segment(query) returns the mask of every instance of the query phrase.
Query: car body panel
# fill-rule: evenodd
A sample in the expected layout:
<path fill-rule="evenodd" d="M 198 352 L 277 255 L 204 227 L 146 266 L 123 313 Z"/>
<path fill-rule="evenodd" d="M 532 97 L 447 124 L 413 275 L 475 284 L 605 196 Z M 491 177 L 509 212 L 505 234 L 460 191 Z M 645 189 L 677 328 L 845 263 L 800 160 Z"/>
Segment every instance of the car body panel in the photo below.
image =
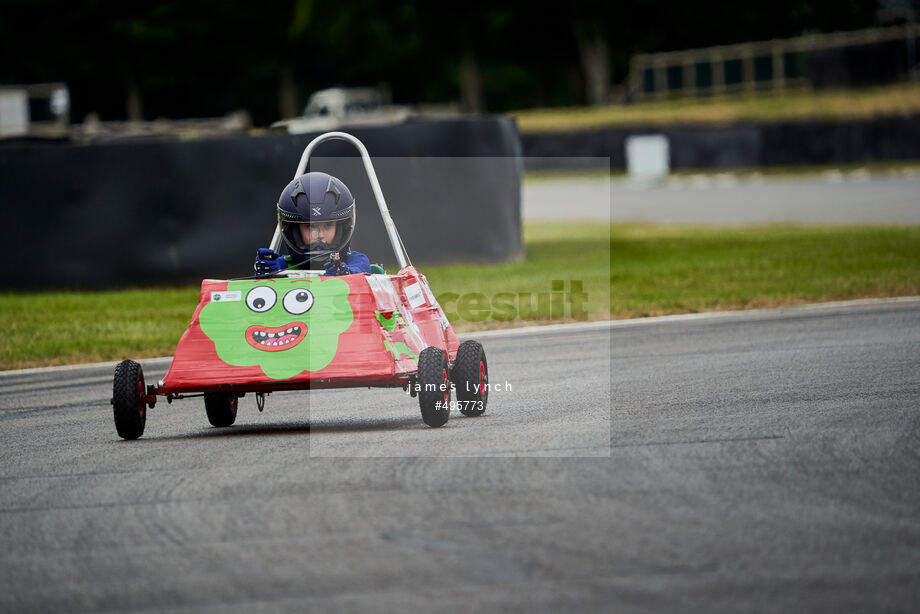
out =
<path fill-rule="evenodd" d="M 220 390 L 254 391 L 361 386 L 403 386 L 417 370 L 418 356 L 425 347 L 434 346 L 445 350 L 452 361 L 460 343 L 425 279 L 413 266 L 407 266 L 395 275 L 355 275 L 233 280 L 203 280 L 197 309 L 178 344 L 171 366 L 156 391 L 159 395 Z"/>

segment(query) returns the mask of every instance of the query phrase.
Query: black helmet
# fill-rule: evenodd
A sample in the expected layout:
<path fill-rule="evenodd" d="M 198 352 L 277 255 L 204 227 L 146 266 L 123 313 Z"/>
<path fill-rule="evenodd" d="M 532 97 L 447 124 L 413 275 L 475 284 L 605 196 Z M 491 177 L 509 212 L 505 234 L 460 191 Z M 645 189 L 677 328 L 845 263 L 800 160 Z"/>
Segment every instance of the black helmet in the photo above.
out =
<path fill-rule="evenodd" d="M 291 181 L 282 192 L 277 205 L 279 222 L 283 239 L 292 255 L 302 257 L 306 260 L 325 261 L 333 253 L 346 249 L 353 233 L 355 222 L 355 201 L 349 189 L 338 179 L 323 172 L 309 172 Z M 335 222 L 335 233 L 333 238 L 327 242 L 305 239 L 301 231 L 302 226 L 322 222 Z"/>

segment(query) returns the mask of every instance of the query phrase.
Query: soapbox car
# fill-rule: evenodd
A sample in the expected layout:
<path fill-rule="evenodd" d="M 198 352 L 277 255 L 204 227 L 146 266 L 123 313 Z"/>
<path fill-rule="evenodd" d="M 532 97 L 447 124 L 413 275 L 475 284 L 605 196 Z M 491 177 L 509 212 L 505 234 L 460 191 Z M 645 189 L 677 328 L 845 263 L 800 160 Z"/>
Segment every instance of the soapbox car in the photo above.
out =
<path fill-rule="evenodd" d="M 482 345 L 472 339 L 461 344 L 423 276 L 411 263 L 391 218 L 367 150 L 358 139 L 343 132 L 330 132 L 317 137 L 306 146 L 294 177 L 304 174 L 315 146 L 330 139 L 344 140 L 358 148 L 400 270 L 395 275 L 373 274 L 326 276 L 324 271 L 287 270 L 271 277 L 224 280 L 206 279 L 202 282 L 198 305 L 188 327 L 180 339 L 166 376 L 154 385 L 146 383 L 140 363 L 124 359 L 115 369 L 112 402 L 117 433 L 127 440 L 142 436 L 148 408 L 153 408 L 161 395 L 167 401 L 202 396 L 208 420 L 215 428 L 233 425 L 241 396 L 254 394 L 259 411 L 263 410 L 266 396 L 274 391 L 348 387 L 400 387 L 418 399 L 424 423 L 435 428 L 447 422 L 453 407 L 466 416 L 483 415 L 488 399 L 488 365 Z M 281 244 L 280 225 L 275 231 L 270 247 L 277 251 Z M 453 389 L 457 401 L 450 401 Z"/>

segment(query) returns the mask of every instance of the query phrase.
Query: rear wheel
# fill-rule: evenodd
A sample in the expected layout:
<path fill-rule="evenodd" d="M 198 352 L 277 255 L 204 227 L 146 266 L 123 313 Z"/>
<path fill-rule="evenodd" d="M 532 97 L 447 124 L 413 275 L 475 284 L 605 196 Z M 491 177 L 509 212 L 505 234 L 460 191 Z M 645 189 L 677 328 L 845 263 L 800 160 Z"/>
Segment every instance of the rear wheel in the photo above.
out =
<path fill-rule="evenodd" d="M 450 413 L 450 382 L 447 369 L 448 365 L 445 353 L 442 349 L 433 346 L 424 349 L 419 356 L 417 380 L 419 403 L 423 421 L 430 427 L 440 427 L 448 421 Z"/>
<path fill-rule="evenodd" d="M 146 391 L 142 368 L 140 364 L 131 360 L 124 360 L 116 366 L 114 377 L 112 402 L 116 431 L 121 438 L 130 440 L 139 438 L 144 432 L 146 416 L 146 405 L 145 401 Z"/>
<path fill-rule="evenodd" d="M 484 350 L 479 342 L 471 340 L 462 343 L 459 347 L 451 372 L 452 380 L 456 388 L 456 395 L 461 414 L 471 417 L 482 415 L 485 411 L 488 398 L 488 367 Z"/>
<path fill-rule="evenodd" d="M 238 397 L 236 393 L 222 392 L 208 392 L 204 394 L 204 402 L 209 422 L 215 427 L 224 427 L 232 425 L 235 421 L 237 415 L 238 403 Z"/>

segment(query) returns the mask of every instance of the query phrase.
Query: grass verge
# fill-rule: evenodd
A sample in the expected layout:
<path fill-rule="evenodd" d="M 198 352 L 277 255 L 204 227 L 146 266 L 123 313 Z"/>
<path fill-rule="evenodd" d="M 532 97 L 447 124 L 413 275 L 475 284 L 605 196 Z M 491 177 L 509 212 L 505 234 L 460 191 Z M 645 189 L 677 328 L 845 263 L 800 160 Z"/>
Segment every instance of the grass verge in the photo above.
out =
<path fill-rule="evenodd" d="M 724 229 L 716 228 L 667 227 L 637 224 L 614 227 L 612 232 L 611 315 L 615 317 L 633 317 L 718 310 L 773 307 L 834 300 L 920 295 L 920 226 L 883 227 L 879 226 L 826 227 L 779 225 Z"/>
<path fill-rule="evenodd" d="M 771 226 L 728 228 L 591 223 L 541 223 L 525 225 L 526 259 L 517 263 L 421 267 L 457 331 L 462 331 L 584 319 L 605 319 L 729 309 L 768 307 L 853 298 L 920 295 L 920 227 L 851 227 Z M 0 322 L 5 333 L 0 340 L 0 369 L 171 355 L 197 303 L 198 287 L 138 289 L 106 292 L 0 293 Z"/>
<path fill-rule="evenodd" d="M 724 124 L 740 122 L 764 122 L 821 119 L 856 119 L 884 116 L 910 115 L 920 113 L 920 83 L 901 83 L 877 88 L 838 90 L 819 90 L 801 89 L 772 92 L 753 92 L 701 98 L 688 98 L 599 107 L 549 108 L 517 111 L 507 114 L 517 119 L 519 130 L 523 133 L 549 132 L 587 129 L 612 126 L 683 124 Z"/>

